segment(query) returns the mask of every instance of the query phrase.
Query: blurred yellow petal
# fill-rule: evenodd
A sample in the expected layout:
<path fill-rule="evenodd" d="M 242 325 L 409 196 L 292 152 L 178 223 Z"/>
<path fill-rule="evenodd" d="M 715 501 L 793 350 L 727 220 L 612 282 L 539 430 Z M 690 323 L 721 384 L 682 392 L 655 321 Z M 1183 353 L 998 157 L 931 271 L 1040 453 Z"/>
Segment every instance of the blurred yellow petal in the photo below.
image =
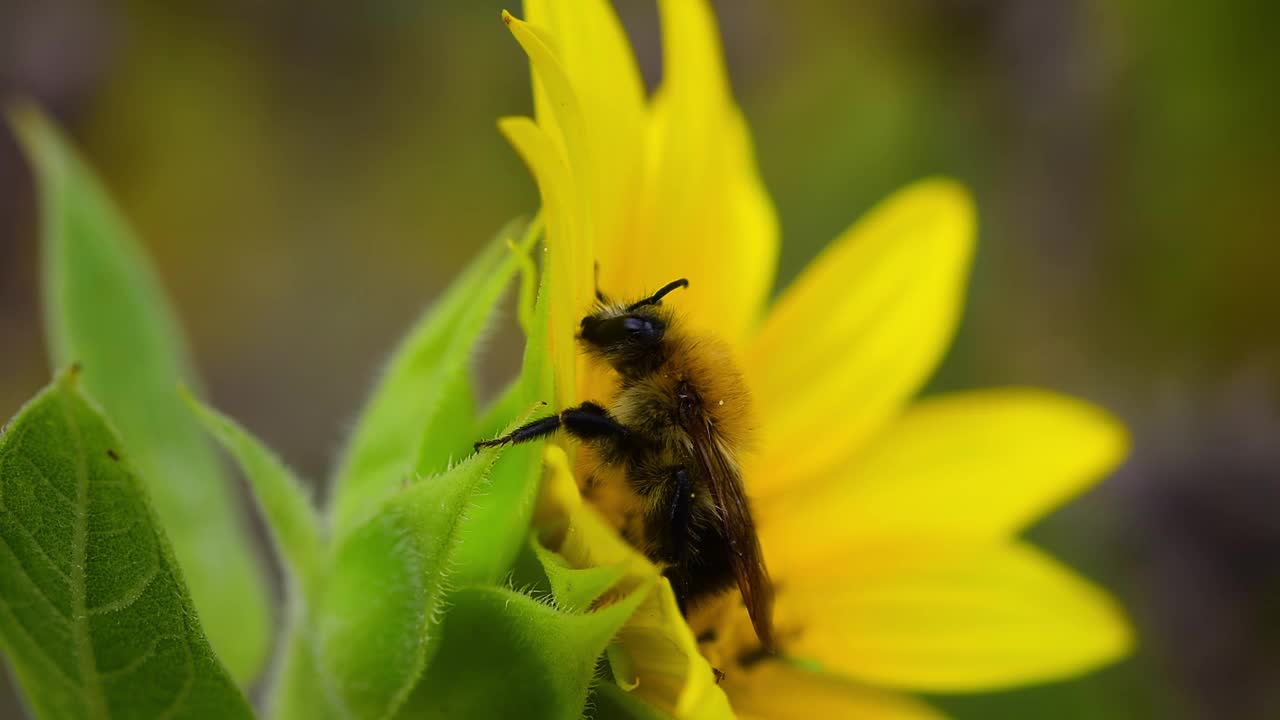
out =
<path fill-rule="evenodd" d="M 974 242 L 975 216 L 971 198 L 962 185 L 934 178 L 908 186 L 880 204 L 829 246 L 780 298 L 751 347 L 746 367 L 763 421 L 761 455 L 748 471 L 748 487 L 757 497 L 790 487 L 797 479 L 814 477 L 838 464 L 895 416 L 931 373 L 948 347 L 959 319 Z"/>
<path fill-rule="evenodd" d="M 779 250 L 779 227 L 774 207 L 758 171 L 749 129 L 745 118 L 735 106 L 730 110 L 720 134 L 727 154 L 721 181 L 725 195 L 720 222 L 713 219 L 709 237 L 728 238 L 729 257 L 708 255 L 708 259 L 727 276 L 719 279 L 723 289 L 721 305 L 716 309 L 722 321 L 713 332 L 743 348 L 763 320 L 767 303 L 773 288 Z"/>
<path fill-rule="evenodd" d="M 681 109 L 678 115 L 688 115 L 688 119 L 695 120 L 693 110 L 714 108 L 728 98 L 730 90 L 716 18 L 708 0 L 658 0 L 663 48 L 663 69 L 662 86 L 664 90 L 673 94 Z"/>
<path fill-rule="evenodd" d="M 624 234 L 600 244 L 601 288 L 614 297 L 638 297 L 682 276 L 690 279 L 690 287 L 669 301 L 691 327 L 715 333 L 740 349 L 759 322 L 772 285 L 778 249 L 778 227 L 772 204 L 760 181 L 748 129 L 730 95 L 720 54 L 720 42 L 713 15 L 704 0 L 678 0 L 660 3 L 664 41 L 664 78 L 653 104 L 639 194 L 630 200 L 631 215 Z"/>
<path fill-rule="evenodd" d="M 591 189 L 598 233 L 605 238 L 613 238 L 622 232 L 625 206 L 636 193 L 645 132 L 645 90 L 629 42 L 608 0 L 526 0 L 524 7 L 529 25 L 542 28 L 579 102 L 587 134 L 594 185 Z M 540 126 L 557 127 L 550 98 L 539 82 L 535 82 L 536 115 Z"/>
<path fill-rule="evenodd" d="M 1007 538 L 1102 478 L 1122 460 L 1129 446 L 1126 431 L 1111 415 L 1088 403 L 1052 392 L 1029 389 L 1003 389 L 957 393 L 926 399 L 912 405 L 852 463 L 760 506 L 762 540 L 771 567 L 795 569 L 825 563 L 834 557 L 863 557 L 874 547 L 878 559 L 886 558 L 890 546 L 945 544 Z"/>
<path fill-rule="evenodd" d="M 826 720 L 942 720 L 943 715 L 926 704 L 905 696 L 862 686 L 841 678 L 812 672 L 778 661 L 766 661 L 748 669 L 735 669 L 727 674 L 723 684 L 733 700 L 735 712 L 744 720 Z"/>
<path fill-rule="evenodd" d="M 789 580 L 778 595 L 776 618 L 780 627 L 797 629 L 784 646 L 789 655 L 819 662 L 825 671 L 888 687 L 924 691 L 967 691 L 986 690 L 1073 676 L 1114 660 L 1130 651 L 1133 639 L 1125 616 L 1108 595 L 1033 547 L 1017 543 L 1004 543 L 967 553 L 953 555 L 932 564 L 902 568 L 902 573 L 849 583 L 817 576 Z"/>
<path fill-rule="evenodd" d="M 539 189 L 545 221 L 547 262 L 543 265 L 550 274 L 550 301 L 549 313 L 551 328 L 548 339 L 556 377 L 557 407 L 564 408 L 574 403 L 577 366 L 581 362 L 573 337 L 580 315 L 578 304 L 573 294 L 573 280 L 578 273 L 582 245 L 577 217 L 572 210 L 577 196 L 576 188 L 563 158 L 545 132 L 528 118 L 515 117 L 500 119 L 498 127 L 527 165 Z"/>

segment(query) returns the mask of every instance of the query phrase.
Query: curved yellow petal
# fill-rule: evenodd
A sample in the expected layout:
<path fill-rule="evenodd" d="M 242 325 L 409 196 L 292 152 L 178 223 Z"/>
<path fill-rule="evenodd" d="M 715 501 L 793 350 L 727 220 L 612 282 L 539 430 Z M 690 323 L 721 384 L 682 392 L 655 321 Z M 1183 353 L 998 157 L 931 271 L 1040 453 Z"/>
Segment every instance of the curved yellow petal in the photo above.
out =
<path fill-rule="evenodd" d="M 557 153 L 566 169 L 567 187 L 558 224 L 550 215 L 547 220 L 548 248 L 560 258 L 552 258 L 551 305 L 552 328 L 549 340 L 556 349 L 557 389 L 561 406 L 572 403 L 577 387 L 566 377 L 580 361 L 571 358 L 573 351 L 573 333 L 593 294 L 592 259 L 595 255 L 594 169 L 589 138 L 579 100 L 564 66 L 552 49 L 554 42 L 544 32 L 504 12 L 503 20 L 528 56 L 539 84 L 549 101 L 550 115 L 554 117 L 554 127 L 540 126 L 543 135 L 550 143 L 538 142 L 542 154 Z"/>
<path fill-rule="evenodd" d="M 619 633 L 609 650 L 610 664 L 627 668 L 628 675 L 620 685 L 631 688 L 631 694 L 681 720 L 715 720 L 735 717 L 723 690 L 716 682 L 715 674 L 705 658 L 700 654 L 694 637 L 680 612 L 669 583 L 661 578 L 655 592 L 650 594 Z"/>
<path fill-rule="evenodd" d="M 636 194 L 645 135 L 645 89 L 627 37 L 610 3 L 605 0 L 526 0 L 524 7 L 529 24 L 543 29 L 579 102 L 590 149 L 593 203 L 599 237 L 612 238 L 621 234 L 625 207 Z M 557 127 L 550 96 L 535 77 L 536 118 L 543 127 Z"/>
<path fill-rule="evenodd" d="M 864 449 L 855 461 L 759 507 L 761 539 L 771 567 L 797 569 L 807 565 L 821 565 L 833 557 L 866 556 L 873 547 L 882 559 L 888 546 L 946 544 L 1010 538 L 1040 516 L 1089 487 L 1123 460 L 1129 441 L 1124 427 L 1105 411 L 1072 397 L 1036 389 L 1003 389 L 953 393 L 916 402 Z"/>
<path fill-rule="evenodd" d="M 540 124 L 564 151 L 572 174 L 580 187 L 591 187 L 590 147 L 581 104 L 563 64 L 552 48 L 554 42 L 543 29 L 536 28 L 504 11 L 502 17 L 509 30 L 528 56 L 540 94 L 545 95 L 547 112 L 538 118 Z"/>
<path fill-rule="evenodd" d="M 1004 543 L 948 557 L 927 565 L 904 566 L 901 573 L 848 583 L 816 576 L 790 580 L 778 593 L 777 625 L 796 629 L 784 647 L 789 655 L 819 662 L 824 670 L 881 686 L 924 691 L 965 691 L 986 690 L 1076 675 L 1124 656 L 1134 644 L 1129 625 L 1111 597 L 1038 550 L 1026 544 Z"/>
<path fill-rule="evenodd" d="M 664 80 L 653 102 L 639 194 L 629 201 L 631 214 L 622 234 L 601 240 L 600 254 L 602 290 L 614 297 L 639 297 L 681 276 L 690 279 L 690 287 L 668 301 L 691 326 L 715 333 L 740 349 L 759 321 L 772 284 L 778 248 L 778 229 L 773 207 L 759 177 L 748 129 L 729 92 L 714 15 L 704 0 L 673 0 L 660 3 L 664 44 Z"/>
<path fill-rule="evenodd" d="M 528 166 L 539 189 L 545 221 L 547 262 L 543 265 L 550 274 L 549 322 L 551 326 L 548 338 L 556 379 L 557 407 L 562 408 L 574 404 L 579 358 L 573 336 L 580 314 L 579 304 L 574 294 L 573 283 L 581 265 L 582 245 L 579 217 L 573 211 L 577 198 L 576 186 L 561 154 L 547 134 L 527 117 L 512 117 L 499 120 L 499 128 Z"/>
<path fill-rule="evenodd" d="M 762 496 L 815 476 L 846 458 L 897 413 L 931 373 L 949 345 L 959 318 L 974 241 L 975 213 L 968 191 L 953 181 L 934 179 L 914 183 L 882 202 L 827 248 L 780 298 L 751 347 L 746 367 L 764 424 L 760 457 L 749 470 L 748 489 Z"/>
<path fill-rule="evenodd" d="M 813 672 L 778 661 L 766 661 L 748 669 L 735 669 L 727 674 L 723 684 L 736 713 L 743 719 L 774 720 L 841 720 L 942 720 L 943 715 L 926 704 L 903 695 L 870 688 L 841 678 Z"/>

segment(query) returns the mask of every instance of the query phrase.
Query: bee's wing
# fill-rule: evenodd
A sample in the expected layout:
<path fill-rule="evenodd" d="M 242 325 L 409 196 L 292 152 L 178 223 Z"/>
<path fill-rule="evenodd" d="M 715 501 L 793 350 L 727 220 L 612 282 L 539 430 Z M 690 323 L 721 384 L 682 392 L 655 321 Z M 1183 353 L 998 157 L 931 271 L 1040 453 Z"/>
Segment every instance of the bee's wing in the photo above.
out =
<path fill-rule="evenodd" d="M 728 541 L 730 559 L 741 593 L 757 635 L 766 650 L 772 651 L 774 647 L 772 632 L 773 588 L 765 564 L 740 473 L 729 459 L 709 423 L 702 422 L 696 432 L 693 445 L 715 505 L 722 509 L 720 517 L 724 534 Z"/>

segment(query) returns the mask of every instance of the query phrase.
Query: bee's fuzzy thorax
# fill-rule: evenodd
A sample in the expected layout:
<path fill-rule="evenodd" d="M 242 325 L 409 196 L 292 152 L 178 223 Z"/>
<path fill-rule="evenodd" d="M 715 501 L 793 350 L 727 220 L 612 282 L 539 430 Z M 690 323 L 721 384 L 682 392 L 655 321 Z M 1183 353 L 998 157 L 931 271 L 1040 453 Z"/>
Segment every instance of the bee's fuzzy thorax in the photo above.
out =
<path fill-rule="evenodd" d="M 683 331 L 683 326 L 677 320 L 674 329 L 669 329 L 663 342 L 665 361 L 656 373 L 656 381 L 677 393 L 682 385 L 686 390 L 697 393 L 700 409 L 715 428 L 715 434 L 734 455 L 749 446 L 754 425 L 751 397 L 730 346 L 719 338 L 705 333 L 688 334 Z"/>

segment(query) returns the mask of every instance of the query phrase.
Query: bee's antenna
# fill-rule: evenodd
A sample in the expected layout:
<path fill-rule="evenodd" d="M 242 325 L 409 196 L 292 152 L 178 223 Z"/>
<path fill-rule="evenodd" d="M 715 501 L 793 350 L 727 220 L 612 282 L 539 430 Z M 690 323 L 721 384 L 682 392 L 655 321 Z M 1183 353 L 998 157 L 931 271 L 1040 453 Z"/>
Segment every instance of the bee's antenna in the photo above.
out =
<path fill-rule="evenodd" d="M 681 278 L 666 285 L 651 296 L 635 303 L 628 307 L 628 310 L 633 310 L 648 305 L 655 305 L 660 303 L 663 297 L 677 289 L 689 287 L 689 283 L 687 279 Z"/>
<path fill-rule="evenodd" d="M 600 288 L 599 278 L 600 274 L 600 264 L 597 259 L 594 263 L 594 290 L 595 296 L 598 302 L 603 303 L 607 302 L 607 298 L 603 293 Z"/>

